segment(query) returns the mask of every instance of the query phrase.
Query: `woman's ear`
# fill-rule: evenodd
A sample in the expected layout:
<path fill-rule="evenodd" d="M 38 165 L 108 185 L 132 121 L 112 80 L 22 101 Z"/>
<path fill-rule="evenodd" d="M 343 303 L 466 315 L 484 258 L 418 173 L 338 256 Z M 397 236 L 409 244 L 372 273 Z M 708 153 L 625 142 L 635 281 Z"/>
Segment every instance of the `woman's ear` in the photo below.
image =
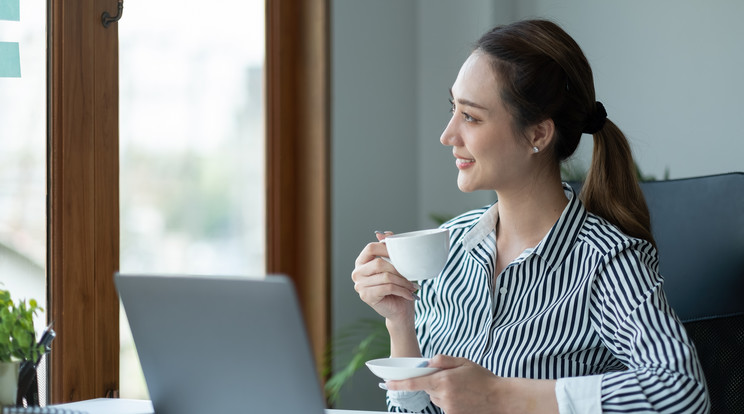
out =
<path fill-rule="evenodd" d="M 529 141 L 533 148 L 536 148 L 541 151 L 551 146 L 555 133 L 555 125 L 552 119 L 548 118 L 530 127 L 528 134 Z"/>

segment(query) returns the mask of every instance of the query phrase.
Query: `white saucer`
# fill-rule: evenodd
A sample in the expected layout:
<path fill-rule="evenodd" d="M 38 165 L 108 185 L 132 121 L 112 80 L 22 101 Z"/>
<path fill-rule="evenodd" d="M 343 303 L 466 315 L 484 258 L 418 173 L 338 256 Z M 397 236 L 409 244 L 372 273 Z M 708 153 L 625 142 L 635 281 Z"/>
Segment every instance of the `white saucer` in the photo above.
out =
<path fill-rule="evenodd" d="M 438 368 L 420 367 L 421 364 L 428 361 L 428 358 L 400 357 L 402 358 L 384 358 L 372 360 L 366 362 L 367 367 L 372 371 L 372 373 L 385 380 L 398 380 L 411 378 L 430 374 L 439 370 Z"/>

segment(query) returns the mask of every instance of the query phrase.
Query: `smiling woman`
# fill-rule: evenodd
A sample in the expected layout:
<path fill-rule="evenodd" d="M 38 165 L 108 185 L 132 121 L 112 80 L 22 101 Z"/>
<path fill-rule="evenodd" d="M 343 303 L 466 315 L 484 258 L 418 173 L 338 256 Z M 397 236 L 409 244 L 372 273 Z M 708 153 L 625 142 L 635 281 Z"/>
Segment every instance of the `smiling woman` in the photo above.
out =
<path fill-rule="evenodd" d="M 582 50 L 569 34 L 551 20 L 531 19 L 497 26 L 482 35 L 453 82 L 453 114 L 441 137 L 442 144 L 452 147 L 458 169 L 458 186 L 462 191 L 489 190 L 496 192 L 498 202 L 463 213 L 439 227 L 449 230 L 449 255 L 443 270 L 436 278 L 410 283 L 395 263 L 384 260 L 393 253 L 379 234 L 380 243 L 367 243 L 356 258 L 351 277 L 358 297 L 384 318 L 390 339 L 390 358 L 429 358 L 428 367 L 440 370 L 428 375 L 385 382 L 389 410 L 440 413 L 496 412 L 501 413 L 631 412 L 702 413 L 711 409 L 704 378 L 694 345 L 666 298 L 644 197 L 639 187 L 627 139 L 595 97 L 593 73 Z M 594 139 L 594 151 L 588 178 L 579 194 L 560 179 L 560 163 L 574 152 L 583 134 Z"/>
<path fill-rule="evenodd" d="M 744 55 L 738 52 L 744 28 L 737 22 L 744 13 L 744 2 L 699 3 L 664 0 L 653 2 L 588 2 L 580 0 L 512 1 L 471 1 L 466 8 L 458 2 L 436 1 L 412 2 L 348 0 L 334 3 L 334 210 L 335 325 L 339 331 L 371 316 L 368 307 L 355 297 L 348 279 L 349 261 L 358 254 L 358 248 L 374 240 L 374 229 L 401 231 L 434 226 L 433 213 L 446 217 L 494 202 L 493 191 L 460 192 L 454 183 L 458 173 L 452 151 L 436 142 L 449 119 L 447 93 L 474 40 L 490 27 L 540 15 L 557 22 L 580 44 L 593 68 L 597 94 L 610 116 L 626 133 L 641 171 L 647 176 L 679 178 L 741 170 L 744 145 L 734 121 L 743 108 L 737 97 L 744 95 L 744 82 L 736 70 L 744 65 Z M 349 408 L 382 409 L 385 399 L 378 396 L 377 379 L 362 370 L 341 398 Z M 574 178 L 584 177 L 592 154 L 592 140 L 585 137 L 570 162 L 576 168 Z M 367 405 L 353 404 L 363 400 Z"/>
<path fill-rule="evenodd" d="M 453 115 L 440 137 L 440 142 L 446 146 L 451 146 L 456 165 L 459 171 L 457 182 L 459 189 L 464 192 L 502 188 L 509 183 L 518 184 L 517 178 L 527 174 L 533 150 L 524 151 L 534 146 L 525 139 L 514 140 L 515 132 L 511 114 L 498 95 L 492 92 L 500 88 L 499 79 L 492 74 L 491 62 L 487 56 L 481 53 L 474 53 L 464 63 L 450 92 L 453 97 L 451 110 Z"/>

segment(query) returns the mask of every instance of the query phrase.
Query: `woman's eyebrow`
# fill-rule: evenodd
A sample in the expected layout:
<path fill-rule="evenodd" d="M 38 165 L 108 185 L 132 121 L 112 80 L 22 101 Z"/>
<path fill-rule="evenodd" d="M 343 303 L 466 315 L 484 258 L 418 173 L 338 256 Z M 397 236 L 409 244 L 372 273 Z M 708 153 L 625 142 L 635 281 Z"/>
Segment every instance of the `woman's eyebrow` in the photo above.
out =
<path fill-rule="evenodd" d="M 462 98 L 461 98 L 456 99 L 456 100 L 458 104 L 477 108 L 488 111 L 489 109 L 486 107 L 482 105 L 466 99 Z M 454 99 L 451 88 L 450 89 L 450 96 Z"/>

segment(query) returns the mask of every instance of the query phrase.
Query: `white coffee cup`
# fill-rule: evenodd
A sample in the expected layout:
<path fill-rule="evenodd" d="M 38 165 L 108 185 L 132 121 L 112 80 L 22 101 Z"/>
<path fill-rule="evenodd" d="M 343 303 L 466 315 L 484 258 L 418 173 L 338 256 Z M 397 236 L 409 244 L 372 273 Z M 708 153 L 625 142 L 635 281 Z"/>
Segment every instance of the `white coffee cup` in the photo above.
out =
<path fill-rule="evenodd" d="M 390 262 L 401 275 L 412 281 L 423 280 L 437 277 L 444 267 L 449 254 L 449 229 L 429 229 L 391 235 L 382 240 L 387 247 Z"/>

